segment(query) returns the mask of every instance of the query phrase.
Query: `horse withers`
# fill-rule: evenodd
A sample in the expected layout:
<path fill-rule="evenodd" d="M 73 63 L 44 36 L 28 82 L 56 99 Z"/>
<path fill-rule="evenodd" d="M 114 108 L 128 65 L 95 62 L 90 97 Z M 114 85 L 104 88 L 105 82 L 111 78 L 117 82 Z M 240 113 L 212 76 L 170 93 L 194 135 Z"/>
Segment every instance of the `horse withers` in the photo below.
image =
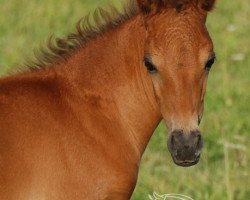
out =
<path fill-rule="evenodd" d="M 106 12 L 101 9 L 95 14 L 96 26 L 90 24 L 87 17 L 77 28 L 77 32 L 63 39 L 57 39 L 55 44 L 49 43 L 49 50 L 24 72 L 0 79 L 0 200 L 52 200 L 85 199 L 89 200 L 104 199 L 125 200 L 130 199 L 136 183 L 141 157 L 157 125 L 163 118 L 170 132 L 168 143 L 168 147 L 175 163 L 185 167 L 196 164 L 199 160 L 202 147 L 202 138 L 198 126 L 202 116 L 205 91 L 209 71 L 215 59 L 212 42 L 205 25 L 207 14 L 214 6 L 214 0 L 137 0 L 124 9 L 123 14 L 111 8 L 111 12 Z"/>

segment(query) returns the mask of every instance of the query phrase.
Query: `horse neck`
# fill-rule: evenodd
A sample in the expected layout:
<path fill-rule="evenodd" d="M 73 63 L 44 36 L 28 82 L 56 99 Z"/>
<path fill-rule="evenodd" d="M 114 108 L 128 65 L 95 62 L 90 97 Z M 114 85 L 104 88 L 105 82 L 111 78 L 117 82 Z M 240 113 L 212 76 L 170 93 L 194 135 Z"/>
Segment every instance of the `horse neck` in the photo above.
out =
<path fill-rule="evenodd" d="M 117 137 L 121 137 L 121 139 L 125 137 L 129 138 L 131 145 L 139 151 L 140 155 L 142 155 L 151 137 L 161 118 L 160 112 L 156 100 L 153 89 L 152 82 L 148 73 L 143 64 L 145 35 L 146 33 L 142 20 L 139 15 L 134 17 L 125 22 L 114 29 L 95 39 L 89 42 L 87 46 L 78 52 L 66 65 L 67 74 L 70 74 L 71 82 L 77 85 L 79 91 L 91 93 L 96 93 L 108 106 L 104 112 L 108 113 L 110 118 L 113 118 L 114 123 L 121 123 L 123 129 L 127 132 L 115 133 Z"/>

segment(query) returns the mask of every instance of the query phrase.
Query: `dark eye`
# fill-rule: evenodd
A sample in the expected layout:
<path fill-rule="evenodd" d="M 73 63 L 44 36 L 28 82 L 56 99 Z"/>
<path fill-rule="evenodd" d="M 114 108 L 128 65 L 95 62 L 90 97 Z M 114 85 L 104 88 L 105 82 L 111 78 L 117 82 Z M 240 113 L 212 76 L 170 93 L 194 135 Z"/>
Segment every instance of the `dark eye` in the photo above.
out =
<path fill-rule="evenodd" d="M 205 67 L 206 70 L 209 71 L 214 63 L 216 59 L 216 57 L 214 53 L 213 54 L 208 61 Z"/>
<path fill-rule="evenodd" d="M 145 58 L 144 61 L 144 63 L 147 68 L 147 69 L 150 73 L 154 73 L 158 71 L 157 70 L 156 68 L 149 59 Z"/>

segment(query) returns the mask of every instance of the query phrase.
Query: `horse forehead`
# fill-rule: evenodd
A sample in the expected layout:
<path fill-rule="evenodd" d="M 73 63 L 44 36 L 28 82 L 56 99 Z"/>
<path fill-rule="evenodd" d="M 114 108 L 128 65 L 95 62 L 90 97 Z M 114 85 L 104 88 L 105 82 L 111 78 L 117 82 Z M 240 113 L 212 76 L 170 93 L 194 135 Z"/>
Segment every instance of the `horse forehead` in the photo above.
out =
<path fill-rule="evenodd" d="M 170 46 L 173 51 L 176 50 L 183 52 L 193 49 L 199 50 L 200 48 L 208 50 L 212 49 L 212 41 L 206 28 L 204 22 L 196 20 L 197 22 L 190 20 L 180 19 L 179 23 L 168 23 L 158 24 L 154 24 L 148 28 L 149 32 L 147 40 L 150 47 L 157 47 L 158 50 L 162 49 L 164 52 Z"/>
<path fill-rule="evenodd" d="M 175 35 L 180 37 L 181 38 L 185 39 L 184 36 L 192 37 L 203 36 L 207 36 L 204 16 L 199 15 L 199 13 L 195 11 L 191 10 L 181 14 L 176 13 L 176 11 L 169 12 L 155 16 L 150 20 L 149 21 L 148 29 L 149 33 L 149 37 L 150 35 L 156 39 L 164 39 L 164 36 L 171 35 Z"/>

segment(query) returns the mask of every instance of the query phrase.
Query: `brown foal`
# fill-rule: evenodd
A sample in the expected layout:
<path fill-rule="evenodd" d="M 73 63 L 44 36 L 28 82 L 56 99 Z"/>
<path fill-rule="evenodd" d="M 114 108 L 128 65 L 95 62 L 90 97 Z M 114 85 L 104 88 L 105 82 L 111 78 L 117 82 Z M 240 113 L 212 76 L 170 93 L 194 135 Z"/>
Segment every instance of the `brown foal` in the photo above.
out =
<path fill-rule="evenodd" d="M 0 79 L 0 200 L 7 200 L 115 200 L 129 200 L 136 184 L 140 160 L 154 130 L 163 118 L 170 132 L 168 143 L 168 147 L 175 163 L 181 166 L 190 166 L 196 164 L 199 160 L 202 144 L 201 134 L 198 128 L 202 115 L 204 98 L 208 73 L 215 59 L 212 42 L 205 26 L 207 13 L 213 8 L 214 0 L 136 0 L 122 15 L 113 10 L 111 15 L 101 9 L 96 16 L 96 27 L 92 27 L 86 20 L 84 25 L 78 25 L 78 33 L 72 34 L 65 39 L 57 39 L 55 44 L 49 44 L 50 52 L 39 58 L 40 62 L 35 64 L 23 73 Z"/>

